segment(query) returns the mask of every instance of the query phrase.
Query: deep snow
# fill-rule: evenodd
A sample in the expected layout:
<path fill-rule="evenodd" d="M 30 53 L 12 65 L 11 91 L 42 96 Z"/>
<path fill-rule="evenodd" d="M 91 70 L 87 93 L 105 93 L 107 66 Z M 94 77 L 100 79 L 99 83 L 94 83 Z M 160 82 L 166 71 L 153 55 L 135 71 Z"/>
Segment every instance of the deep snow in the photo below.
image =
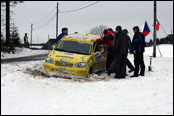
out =
<path fill-rule="evenodd" d="M 166 54 L 162 53 L 164 57 L 160 57 L 157 52 L 157 58 L 153 58 L 152 63 L 152 68 L 153 72 L 148 72 L 147 68 L 149 64 L 149 56 L 151 53 L 152 48 L 146 48 L 145 65 L 146 63 L 146 73 L 144 77 L 130 78 L 131 73 L 127 74 L 130 75 L 125 79 L 120 80 L 111 78 L 115 75 L 109 77 L 104 73 L 100 76 L 94 74 L 90 77 L 106 77 L 107 80 L 80 81 L 65 79 L 50 77 L 52 78 L 48 78 L 40 76 L 36 76 L 26 73 L 27 68 L 36 69 L 40 69 L 45 61 L 39 61 L 25 62 L 6 64 L 1 64 L 1 114 L 135 114 L 173 114 L 173 45 L 163 45 L 159 48 Z M 130 62 L 133 62 L 133 55 L 129 55 Z"/>

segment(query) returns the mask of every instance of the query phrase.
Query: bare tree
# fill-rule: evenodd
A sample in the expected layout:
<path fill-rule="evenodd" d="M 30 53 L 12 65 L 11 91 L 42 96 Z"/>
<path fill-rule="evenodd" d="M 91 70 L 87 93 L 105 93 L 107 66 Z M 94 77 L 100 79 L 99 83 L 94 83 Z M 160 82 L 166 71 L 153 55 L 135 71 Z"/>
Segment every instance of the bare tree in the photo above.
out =
<path fill-rule="evenodd" d="M 100 35 L 102 38 L 104 29 L 108 29 L 108 27 L 104 25 L 100 25 L 95 27 L 91 29 L 90 29 L 89 33 L 92 34 L 96 35 Z"/>

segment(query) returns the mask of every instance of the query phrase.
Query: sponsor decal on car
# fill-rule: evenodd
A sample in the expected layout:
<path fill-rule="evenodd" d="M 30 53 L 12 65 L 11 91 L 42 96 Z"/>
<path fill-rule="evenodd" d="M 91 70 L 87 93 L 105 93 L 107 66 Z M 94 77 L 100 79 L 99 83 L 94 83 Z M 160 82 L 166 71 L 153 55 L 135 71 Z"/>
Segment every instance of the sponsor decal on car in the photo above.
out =
<path fill-rule="evenodd" d="M 102 60 L 102 56 L 98 56 L 97 58 L 96 56 L 96 61 L 101 61 Z"/>
<path fill-rule="evenodd" d="M 88 40 L 88 37 L 84 37 L 74 36 L 69 36 L 69 38 L 73 38 L 86 40 L 87 38 Z"/>
<path fill-rule="evenodd" d="M 63 40 L 74 41 L 84 43 L 88 43 L 89 45 L 90 41 L 87 41 L 83 39 L 70 38 L 66 38 Z"/>
<path fill-rule="evenodd" d="M 56 55 L 56 57 L 60 57 L 62 56 Z"/>
<path fill-rule="evenodd" d="M 60 60 L 60 61 L 65 62 L 69 62 L 69 60 L 61 59 Z"/>
<path fill-rule="evenodd" d="M 63 53 L 66 55 L 75 55 L 72 53 Z"/>

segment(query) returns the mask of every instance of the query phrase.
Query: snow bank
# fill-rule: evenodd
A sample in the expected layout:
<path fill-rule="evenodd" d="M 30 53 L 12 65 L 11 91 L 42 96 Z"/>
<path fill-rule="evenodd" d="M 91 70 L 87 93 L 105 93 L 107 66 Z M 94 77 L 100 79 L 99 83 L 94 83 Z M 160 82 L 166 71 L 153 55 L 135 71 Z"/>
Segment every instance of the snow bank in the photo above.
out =
<path fill-rule="evenodd" d="M 33 50 L 26 48 L 18 48 L 17 46 L 15 54 L 11 53 L 10 54 L 1 52 L 1 59 L 14 58 L 28 56 L 34 55 L 45 54 L 49 53 L 48 50 Z"/>
<path fill-rule="evenodd" d="M 26 73 L 26 68 L 36 69 L 40 69 L 43 65 L 44 61 L 20 62 L 21 63 L 1 64 L 1 115 L 10 114 L 18 114 L 16 115 L 25 114 L 29 115 L 32 114 L 36 114 L 42 115 L 46 114 L 50 115 L 77 114 L 85 114 L 89 115 L 94 114 L 113 114 L 120 115 L 124 114 L 135 115 L 148 115 L 152 114 L 155 115 L 159 115 L 173 114 L 173 58 L 167 57 L 158 57 L 153 59 L 152 64 L 152 68 L 153 72 L 148 72 L 147 67 L 149 64 L 149 56 L 145 56 L 146 72 L 144 77 L 130 78 L 131 74 L 128 73 L 128 78 L 120 80 L 111 78 L 106 81 L 105 80 L 97 81 L 77 81 L 66 79 L 57 78 L 51 77 L 52 78 L 47 78 L 40 76 L 36 76 Z M 133 60 L 133 56 L 129 54 L 129 58 L 132 63 Z M 104 72 L 101 76 L 107 76 Z M 95 77 L 97 75 L 91 75 Z M 115 75 L 111 75 L 112 78 Z"/>

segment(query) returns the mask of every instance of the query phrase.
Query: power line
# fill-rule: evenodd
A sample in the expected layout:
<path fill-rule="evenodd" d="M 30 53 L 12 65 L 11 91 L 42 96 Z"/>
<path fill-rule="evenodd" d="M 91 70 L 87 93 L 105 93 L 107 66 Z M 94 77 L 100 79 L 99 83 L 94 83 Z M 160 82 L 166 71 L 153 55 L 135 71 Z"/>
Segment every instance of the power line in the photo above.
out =
<path fill-rule="evenodd" d="M 55 13 L 52 18 L 51 16 L 51 19 L 45 24 L 39 28 L 37 29 L 32 29 L 35 31 L 36 30 L 40 30 L 41 29 L 51 22 L 56 16 Z"/>
<path fill-rule="evenodd" d="M 57 7 L 54 7 L 51 11 L 40 20 L 34 23 L 36 25 L 40 23 L 46 19 L 55 9 Z"/>
<path fill-rule="evenodd" d="M 62 9 L 63 8 L 59 8 L 63 10 L 69 9 L 67 10 L 77 8 L 87 4 L 90 2 L 92 1 L 87 1 L 87 3 L 85 1 L 81 1 L 83 2 L 80 2 L 70 5 L 69 6 Z"/>
<path fill-rule="evenodd" d="M 37 25 L 42 22 L 43 22 L 42 24 L 43 24 L 48 21 L 49 20 L 47 20 L 44 22 L 43 21 L 48 18 L 46 17 L 50 15 L 51 15 L 51 14 L 55 8 L 54 6 L 54 8 L 50 10 L 50 12 L 41 19 L 38 21 L 32 24 L 36 25 Z M 25 28 L 26 31 L 30 29 L 31 25 L 31 24 L 29 24 L 22 27 Z"/>
<path fill-rule="evenodd" d="M 46 23 L 51 19 L 54 17 L 55 13 L 54 11 L 53 15 L 50 15 L 52 16 L 48 18 L 42 23 L 38 26 L 36 27 L 39 27 L 43 25 L 45 25 L 45 23 Z"/>
<path fill-rule="evenodd" d="M 84 9 L 93 5 L 99 2 L 101 1 L 99 1 L 94 3 L 93 3 L 84 7 L 79 8 L 74 10 L 68 11 L 62 11 L 58 13 L 64 13 L 73 12 Z"/>
<path fill-rule="evenodd" d="M 79 8 L 74 10 L 68 11 L 62 11 L 58 13 L 66 13 L 73 12 L 84 9 L 91 6 L 100 2 L 101 1 L 97 1 L 97 2 L 91 4 L 84 7 Z"/>
<path fill-rule="evenodd" d="M 61 9 L 64 9 L 62 10 L 69 8 L 71 8 L 73 6 L 77 6 L 77 4 L 81 4 L 82 2 L 79 3 L 78 1 L 78 3 L 66 5 L 66 4 L 63 6 L 67 6 L 62 8 L 61 7 L 60 5 L 60 10 Z"/>

